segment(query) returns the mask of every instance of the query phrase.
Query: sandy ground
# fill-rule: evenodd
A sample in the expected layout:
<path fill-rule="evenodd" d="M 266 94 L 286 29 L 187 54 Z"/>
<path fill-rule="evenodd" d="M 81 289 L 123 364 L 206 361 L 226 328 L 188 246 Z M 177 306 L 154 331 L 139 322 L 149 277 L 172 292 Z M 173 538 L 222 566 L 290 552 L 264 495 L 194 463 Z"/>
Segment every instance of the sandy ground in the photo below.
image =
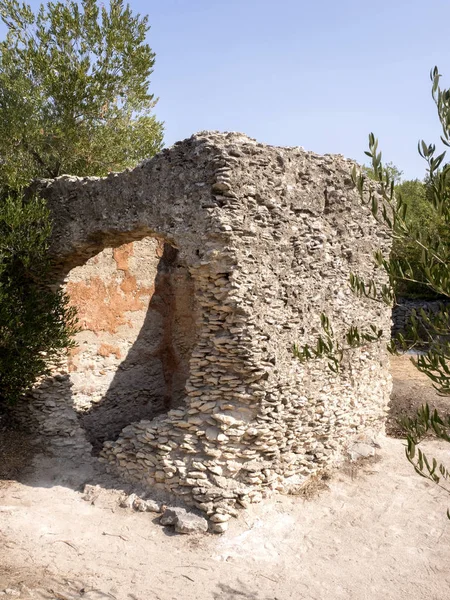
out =
<path fill-rule="evenodd" d="M 376 459 L 349 466 L 335 473 L 317 497 L 307 500 L 300 496 L 276 496 L 241 513 L 224 536 L 178 536 L 157 524 L 153 513 L 137 513 L 118 507 L 118 494 L 106 489 L 93 502 L 84 500 L 80 488 L 93 475 L 82 469 L 68 470 L 66 465 L 40 454 L 35 457 L 33 468 L 0 487 L 0 592 L 6 600 L 13 597 L 62 600 L 111 598 L 115 600 L 207 600 L 211 599 L 302 600 L 354 599 L 359 600 L 447 600 L 450 596 L 450 522 L 445 515 L 450 498 L 440 489 L 416 475 L 404 457 L 403 443 L 400 439 L 383 438 Z M 450 461 L 448 445 L 430 439 L 424 444 L 427 452 Z"/>
<path fill-rule="evenodd" d="M 391 358 L 391 373 L 393 377 L 393 390 L 391 398 L 391 402 L 390 411 L 386 426 L 387 434 L 395 436 L 401 435 L 401 428 L 398 423 L 398 419 L 407 415 L 413 416 L 419 407 L 424 403 L 428 403 L 431 408 L 436 408 L 442 416 L 450 415 L 450 398 L 446 397 L 440 396 L 432 386 L 428 377 L 416 369 L 408 356 L 397 356 Z"/>

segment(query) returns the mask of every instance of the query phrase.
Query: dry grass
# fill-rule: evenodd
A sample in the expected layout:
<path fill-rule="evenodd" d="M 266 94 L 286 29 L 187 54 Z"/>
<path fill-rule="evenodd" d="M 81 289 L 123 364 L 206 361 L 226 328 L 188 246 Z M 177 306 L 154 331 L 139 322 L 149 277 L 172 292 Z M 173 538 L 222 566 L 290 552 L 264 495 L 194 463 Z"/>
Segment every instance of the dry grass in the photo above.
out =
<path fill-rule="evenodd" d="M 307 480 L 300 484 L 296 485 L 291 485 L 287 490 L 287 495 L 293 495 L 298 496 L 306 500 L 311 500 L 319 496 L 324 491 L 329 489 L 329 485 L 325 482 L 329 481 L 332 475 L 330 470 L 328 469 L 319 472 L 307 478 Z"/>
<path fill-rule="evenodd" d="M 370 474 L 374 472 L 372 466 L 379 462 L 381 459 L 381 455 L 375 454 L 376 455 L 364 458 L 360 458 L 356 461 L 347 460 L 342 466 L 339 471 L 349 477 L 353 480 L 361 475 Z"/>

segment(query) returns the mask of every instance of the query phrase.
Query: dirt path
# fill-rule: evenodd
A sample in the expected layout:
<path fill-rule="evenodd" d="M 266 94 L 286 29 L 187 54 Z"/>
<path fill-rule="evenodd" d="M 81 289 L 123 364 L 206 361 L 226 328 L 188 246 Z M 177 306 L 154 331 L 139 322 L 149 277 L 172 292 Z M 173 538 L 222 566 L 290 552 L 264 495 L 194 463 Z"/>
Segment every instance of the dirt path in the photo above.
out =
<path fill-rule="evenodd" d="M 432 386 L 429 378 L 425 375 L 417 370 L 412 363 L 409 356 L 399 356 L 391 357 L 391 373 L 393 377 L 393 389 L 390 406 L 390 411 L 386 425 L 386 430 L 389 435 L 397 436 L 401 435 L 401 428 L 398 424 L 398 419 L 406 415 L 414 416 L 420 406 L 427 402 L 432 409 L 436 408 L 442 416 L 450 414 L 450 398 L 440 396 Z"/>
<path fill-rule="evenodd" d="M 30 439 L 19 438 L 15 448 L 6 434 L 0 449 L 0 476 L 9 477 L 10 481 L 0 481 L 0 595 L 7 600 L 14 597 L 53 600 L 217 600 L 245 599 L 252 600 L 447 600 L 450 595 L 450 523 L 445 514 L 450 498 L 442 491 L 418 476 L 404 458 L 402 441 L 390 438 L 383 439 L 376 459 L 337 472 L 319 496 L 309 501 L 297 496 L 277 496 L 244 512 L 224 536 L 182 537 L 162 528 L 151 513 L 135 513 L 118 506 L 119 493 L 104 489 L 92 503 L 83 499 L 82 485 L 93 478 L 90 468 L 75 468 L 67 463 L 39 455 L 35 457 L 34 466 L 19 482 L 12 480 L 30 459 Z M 396 433 L 395 416 L 412 412 L 425 400 L 446 411 L 448 400 L 437 397 L 426 379 L 411 366 L 405 356 L 393 359 L 394 390 L 388 427 L 392 435 Z M 448 445 L 430 440 L 424 445 L 427 452 L 450 462 Z"/>
<path fill-rule="evenodd" d="M 254 506 L 235 522 L 224 536 L 185 537 L 172 535 L 153 521 L 150 513 L 135 513 L 119 508 L 115 495 L 105 491 L 93 505 L 83 500 L 81 493 L 48 480 L 52 471 L 58 483 L 58 465 L 41 456 L 36 471 L 27 483 L 14 483 L 0 490 L 0 589 L 10 588 L 5 600 L 20 591 L 20 597 L 65 600 L 80 598 L 87 600 L 110 598 L 117 600 L 198 600 L 242 598 L 264 600 L 392 599 L 399 600 L 447 600 L 450 587 L 450 524 L 445 515 L 448 497 L 438 489 L 416 475 L 403 457 L 402 442 L 388 438 L 383 440 L 379 460 L 334 476 L 327 489 L 311 502 L 292 496 L 274 496 L 272 501 Z M 444 449 L 431 440 L 427 445 L 431 452 Z"/>

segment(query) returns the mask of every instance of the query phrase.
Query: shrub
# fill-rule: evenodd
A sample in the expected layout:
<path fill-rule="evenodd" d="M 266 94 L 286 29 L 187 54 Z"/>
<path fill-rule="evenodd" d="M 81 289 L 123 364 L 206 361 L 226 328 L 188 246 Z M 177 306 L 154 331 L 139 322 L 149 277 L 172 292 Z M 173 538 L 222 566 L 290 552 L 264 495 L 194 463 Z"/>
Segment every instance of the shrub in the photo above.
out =
<path fill-rule="evenodd" d="M 48 243 L 51 227 L 48 211 L 43 200 L 35 196 L 25 201 L 22 194 L 9 192 L 0 201 L 0 405 L 13 403 L 35 382 L 36 378 L 49 373 L 52 362 L 60 357 L 64 350 L 74 345 L 72 337 L 76 329 L 76 321 L 74 310 L 68 306 L 68 299 L 62 291 L 52 289 L 52 266 L 48 253 Z"/>

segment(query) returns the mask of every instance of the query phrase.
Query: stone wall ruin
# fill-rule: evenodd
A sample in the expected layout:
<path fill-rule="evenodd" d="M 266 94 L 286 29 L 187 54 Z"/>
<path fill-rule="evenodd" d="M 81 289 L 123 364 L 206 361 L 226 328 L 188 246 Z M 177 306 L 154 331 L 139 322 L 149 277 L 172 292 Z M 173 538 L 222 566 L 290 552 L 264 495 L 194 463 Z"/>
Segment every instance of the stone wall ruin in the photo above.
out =
<path fill-rule="evenodd" d="M 388 249 L 388 239 L 354 189 L 350 174 L 353 163 L 340 156 L 319 156 L 301 149 L 265 146 L 241 134 L 205 132 L 178 143 L 133 170 L 99 179 L 64 176 L 41 186 L 54 218 L 52 251 L 66 277 L 66 287 L 79 312 L 83 328 L 66 371 L 36 390 L 35 409 L 47 434 L 61 447 L 88 453 L 93 443 L 109 470 L 149 488 L 167 491 L 222 522 L 239 507 L 261 499 L 272 489 L 282 489 L 289 477 L 304 478 L 333 463 L 356 436 L 382 429 L 391 388 L 384 341 L 348 352 L 338 375 L 331 372 L 323 360 L 302 364 L 293 357 L 292 344 L 312 342 L 320 329 L 320 313 L 327 313 L 339 333 L 352 325 L 375 324 L 390 335 L 390 308 L 352 295 L 348 285 L 349 273 L 373 276 L 372 254 L 377 248 Z"/>

